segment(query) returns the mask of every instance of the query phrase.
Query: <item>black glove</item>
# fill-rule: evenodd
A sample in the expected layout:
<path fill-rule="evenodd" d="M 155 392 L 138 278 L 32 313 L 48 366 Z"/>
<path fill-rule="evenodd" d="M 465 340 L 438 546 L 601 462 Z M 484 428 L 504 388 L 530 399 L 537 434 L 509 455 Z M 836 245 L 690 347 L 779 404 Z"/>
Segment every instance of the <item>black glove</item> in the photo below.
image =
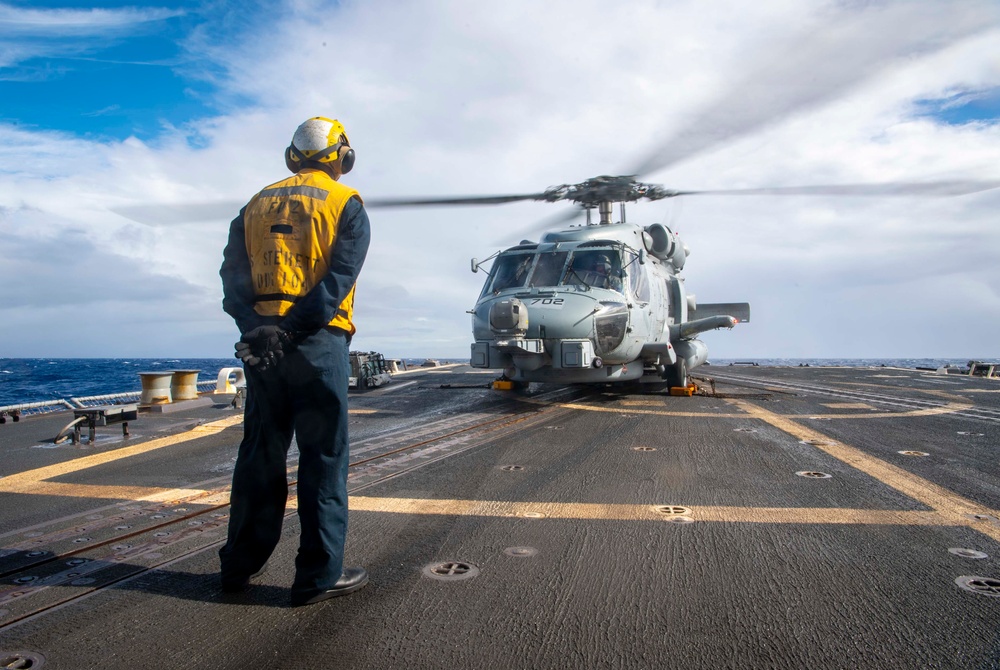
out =
<path fill-rule="evenodd" d="M 275 365 L 279 359 L 283 357 L 286 350 L 291 350 L 293 343 L 293 335 L 277 326 L 262 326 L 253 329 L 244 334 L 239 342 L 235 343 L 235 356 L 248 366 L 254 367 L 259 371 L 263 371 Z"/>

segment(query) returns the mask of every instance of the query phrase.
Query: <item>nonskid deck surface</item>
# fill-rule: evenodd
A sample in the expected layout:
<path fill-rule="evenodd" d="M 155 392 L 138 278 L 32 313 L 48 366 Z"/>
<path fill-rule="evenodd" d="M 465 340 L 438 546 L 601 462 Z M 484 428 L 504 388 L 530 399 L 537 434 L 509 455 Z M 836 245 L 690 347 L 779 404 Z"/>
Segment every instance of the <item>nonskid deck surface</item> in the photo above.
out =
<path fill-rule="evenodd" d="M 1000 660 L 1000 382 L 898 369 L 704 367 L 697 372 L 714 379 L 716 395 L 686 397 L 536 385 L 524 396 L 487 390 L 491 377 L 462 366 L 401 375 L 387 387 L 351 396 L 351 519 L 346 561 L 367 567 L 372 583 L 359 593 L 306 608 L 287 607 L 298 529 L 292 494 L 282 542 L 257 584 L 240 597 L 221 594 L 216 551 L 225 536 L 229 481 L 241 430 L 240 414 L 225 403 L 169 414 L 142 414 L 125 441 L 116 426 L 99 429 L 95 444 L 51 444 L 66 416 L 29 417 L 0 429 L 0 651 L 48 668 L 160 667 L 541 668 L 787 668 L 997 668 Z M 296 478 L 294 446 L 289 461 L 289 480 Z"/>

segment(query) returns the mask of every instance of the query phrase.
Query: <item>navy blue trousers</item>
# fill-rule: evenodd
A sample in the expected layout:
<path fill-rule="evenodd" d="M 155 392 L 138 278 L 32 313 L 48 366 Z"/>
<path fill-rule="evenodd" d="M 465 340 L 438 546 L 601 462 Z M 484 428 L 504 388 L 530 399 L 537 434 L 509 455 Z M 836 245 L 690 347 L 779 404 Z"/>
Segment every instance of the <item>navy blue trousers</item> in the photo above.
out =
<path fill-rule="evenodd" d="M 320 330 L 279 361 L 276 367 L 263 373 L 248 365 L 246 369 L 248 395 L 245 409 L 244 432 L 233 477 L 228 542 L 220 551 L 222 580 L 236 582 L 262 569 L 279 541 L 288 493 L 286 470 L 287 453 L 294 433 L 299 451 L 298 506 L 301 534 L 292 594 L 331 588 L 341 576 L 348 517 L 347 477 L 349 457 L 347 396 L 349 368 L 349 341 L 345 332 Z"/>

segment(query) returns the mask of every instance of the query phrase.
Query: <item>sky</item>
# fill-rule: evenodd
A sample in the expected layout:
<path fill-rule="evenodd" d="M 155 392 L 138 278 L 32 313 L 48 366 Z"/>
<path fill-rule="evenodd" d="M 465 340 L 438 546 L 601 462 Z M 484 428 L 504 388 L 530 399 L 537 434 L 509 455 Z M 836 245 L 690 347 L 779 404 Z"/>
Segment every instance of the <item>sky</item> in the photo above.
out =
<path fill-rule="evenodd" d="M 357 154 L 357 166 L 343 181 L 370 198 L 530 193 L 604 174 L 631 174 L 672 189 L 738 189 L 830 184 L 1000 182 L 1000 5 L 975 0 L 870 2 L 586 0 L 473 3 L 443 0 L 140 3 L 0 2 L 0 357 L 229 357 L 239 333 L 221 307 L 220 265 L 230 220 L 255 192 L 287 175 L 282 154 L 299 122 L 318 114 L 342 120 Z M 704 335 L 712 358 L 1000 358 L 1000 189 L 942 198 L 929 187 L 890 197 L 774 195 L 700 195 L 629 206 L 629 221 L 667 223 L 692 250 L 683 274 L 699 302 L 751 302 L 751 322 Z M 470 315 L 486 275 L 471 273 L 470 262 L 537 235 L 538 224 L 567 206 L 533 202 L 489 207 L 370 209 L 373 243 L 357 289 L 355 350 L 375 350 L 392 357 L 467 358 L 472 337 Z"/>

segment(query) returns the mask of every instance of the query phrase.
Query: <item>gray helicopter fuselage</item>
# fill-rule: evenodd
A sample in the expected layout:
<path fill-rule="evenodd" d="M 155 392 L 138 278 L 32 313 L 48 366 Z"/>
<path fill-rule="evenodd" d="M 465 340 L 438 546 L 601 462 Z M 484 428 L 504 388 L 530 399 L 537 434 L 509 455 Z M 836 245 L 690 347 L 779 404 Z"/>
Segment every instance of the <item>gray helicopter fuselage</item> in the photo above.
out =
<path fill-rule="evenodd" d="M 501 369 L 510 380 L 564 383 L 653 382 L 669 381 L 679 367 L 683 374 L 673 378 L 686 384 L 686 371 L 706 361 L 708 348 L 693 336 L 707 328 L 731 327 L 736 319 L 721 314 L 694 323 L 688 318 L 695 305 L 679 275 L 688 252 L 677 236 L 659 223 L 646 228 L 630 224 L 585 225 L 544 235 L 539 243 L 523 243 L 499 253 L 473 312 L 473 338 L 471 363 L 474 367 Z"/>

